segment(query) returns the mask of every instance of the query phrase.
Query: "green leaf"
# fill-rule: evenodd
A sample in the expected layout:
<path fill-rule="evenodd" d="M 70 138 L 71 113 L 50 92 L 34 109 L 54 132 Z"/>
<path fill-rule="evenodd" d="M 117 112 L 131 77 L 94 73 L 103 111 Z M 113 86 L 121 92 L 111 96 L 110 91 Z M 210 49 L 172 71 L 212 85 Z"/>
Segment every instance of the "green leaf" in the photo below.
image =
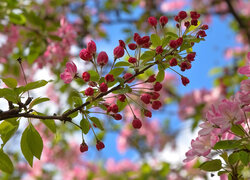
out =
<path fill-rule="evenodd" d="M 132 92 L 132 90 L 127 84 L 124 88 L 116 90 L 111 93 L 115 94 L 123 94 Z"/>
<path fill-rule="evenodd" d="M 98 73 L 94 70 L 89 70 L 88 72 L 90 75 L 90 80 L 93 81 L 99 81 L 99 77 L 100 78 Z"/>
<path fill-rule="evenodd" d="M 98 118 L 94 117 L 90 117 L 89 119 L 101 130 L 104 130 L 103 126 L 101 122 Z"/>
<path fill-rule="evenodd" d="M 48 98 L 43 98 L 39 97 L 33 100 L 32 101 L 29 105 L 29 109 L 30 109 L 36 105 L 41 103 L 44 102 L 51 100 Z"/>
<path fill-rule="evenodd" d="M 221 169 L 222 167 L 222 165 L 221 160 L 217 159 L 209 161 L 207 161 L 203 163 L 198 167 L 201 169 L 207 171 L 217 171 Z"/>
<path fill-rule="evenodd" d="M 3 142 L 2 148 L 5 145 L 9 139 L 14 135 L 17 130 L 19 126 L 19 121 L 14 124 L 6 120 L 4 120 L 0 125 L 0 135 Z M 15 120 L 16 122 L 16 119 Z"/>
<path fill-rule="evenodd" d="M 160 37 L 156 34 L 152 34 L 151 37 L 152 46 L 155 47 L 160 46 L 162 42 L 161 41 Z"/>
<path fill-rule="evenodd" d="M 123 102 L 122 102 L 118 100 L 117 101 L 118 111 L 120 112 L 121 111 L 126 107 L 127 103 L 127 101 Z"/>
<path fill-rule="evenodd" d="M 239 157 L 238 152 L 233 152 L 235 153 L 230 154 L 228 158 L 228 162 L 232 165 L 236 163 L 239 159 Z"/>
<path fill-rule="evenodd" d="M 45 124 L 53 133 L 56 133 L 56 125 L 54 120 L 50 119 L 44 119 L 46 120 L 41 120 L 41 122 Z"/>
<path fill-rule="evenodd" d="M 14 90 L 7 88 L 2 88 L 4 89 L 0 89 L 0 99 L 2 97 L 8 100 L 9 101 L 14 102 L 12 103 L 17 103 L 17 98 L 18 100 L 16 93 L 15 94 Z"/>
<path fill-rule="evenodd" d="M 10 22 L 14 23 L 15 24 L 21 25 L 26 23 L 26 18 L 21 14 L 15 14 L 11 12 L 9 15 L 9 18 Z"/>
<path fill-rule="evenodd" d="M 168 37 L 163 38 L 162 42 L 162 46 L 163 48 L 168 45 L 171 39 L 172 39 L 171 36 L 166 36 Z"/>
<path fill-rule="evenodd" d="M 170 36 L 172 40 L 173 39 L 177 39 L 179 36 L 176 34 L 172 32 L 169 32 L 165 33 L 165 36 Z"/>
<path fill-rule="evenodd" d="M 117 62 L 114 66 L 116 67 L 125 66 L 130 66 L 131 64 L 130 63 L 123 61 L 119 61 L 121 62 Z"/>
<path fill-rule="evenodd" d="M 32 124 L 30 124 L 28 128 L 27 135 L 27 141 L 29 148 L 32 153 L 36 158 L 40 159 L 43 148 L 43 142 L 41 137 L 37 130 L 36 130 Z"/>
<path fill-rule="evenodd" d="M 218 149 L 232 149 L 237 148 L 240 144 L 241 143 L 236 140 L 223 140 L 225 141 L 220 141 L 215 144 L 213 149 L 217 150 Z"/>
<path fill-rule="evenodd" d="M 13 172 L 14 168 L 12 162 L 8 156 L 8 155 L 3 152 L 3 150 L 0 150 L 0 170 L 1 170 L 7 173 L 11 174 Z"/>
<path fill-rule="evenodd" d="M 165 75 L 165 71 L 164 70 L 160 70 L 157 75 L 156 77 L 156 81 L 161 82 L 164 80 Z"/>
<path fill-rule="evenodd" d="M 237 124 L 233 124 L 231 128 L 231 131 L 235 134 L 240 136 L 244 136 L 245 134 L 245 132 L 242 126 Z"/>
<path fill-rule="evenodd" d="M 10 88 L 15 88 L 17 85 L 17 80 L 13 78 L 4 78 L 2 79 L 6 86 L 8 86 Z"/>
<path fill-rule="evenodd" d="M 142 61 L 143 59 L 143 63 L 147 62 L 154 59 L 155 53 L 155 51 L 146 51 L 141 55 L 140 59 L 141 58 Z"/>
<path fill-rule="evenodd" d="M 200 21 L 198 21 L 197 26 L 192 25 L 190 26 L 189 27 L 186 32 L 187 33 L 191 31 L 195 30 L 199 27 L 200 23 Z"/>
<path fill-rule="evenodd" d="M 24 92 L 34 89 L 36 89 L 44 86 L 49 82 L 44 80 L 41 80 L 37 81 L 28 83 L 25 87 L 24 85 Z"/>
<path fill-rule="evenodd" d="M 90 125 L 88 120 L 85 118 L 83 116 L 81 122 L 80 120 L 80 125 L 84 134 L 87 134 L 88 133 L 90 129 Z"/>
<path fill-rule="evenodd" d="M 123 73 L 124 72 L 124 68 L 117 68 L 113 69 L 108 73 L 111 74 L 115 77 L 116 77 Z"/>
<path fill-rule="evenodd" d="M 49 35 L 49 38 L 52 40 L 58 41 L 62 41 L 62 38 L 58 36 L 54 35 Z"/>
<path fill-rule="evenodd" d="M 27 140 L 29 125 L 24 131 L 21 138 L 21 146 L 22 154 L 23 154 L 25 158 L 28 162 L 31 167 L 33 166 L 33 155 L 28 145 L 28 141 Z"/>
<path fill-rule="evenodd" d="M 83 103 L 81 97 L 79 96 L 73 96 L 72 99 L 73 97 L 73 101 L 77 107 L 78 106 L 81 105 Z"/>
<path fill-rule="evenodd" d="M 239 156 L 239 158 L 244 165 L 247 166 L 249 162 L 250 158 L 250 154 L 244 151 L 240 151 L 238 154 Z"/>

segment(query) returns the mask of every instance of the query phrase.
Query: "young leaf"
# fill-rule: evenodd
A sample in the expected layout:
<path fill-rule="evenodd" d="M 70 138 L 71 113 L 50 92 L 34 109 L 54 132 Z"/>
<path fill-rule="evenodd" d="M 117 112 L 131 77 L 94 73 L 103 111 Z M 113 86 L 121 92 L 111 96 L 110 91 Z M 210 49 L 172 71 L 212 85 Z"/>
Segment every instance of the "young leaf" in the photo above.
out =
<path fill-rule="evenodd" d="M 90 129 L 90 125 L 88 120 L 85 118 L 83 116 L 81 122 L 80 120 L 80 125 L 84 134 L 87 134 L 88 133 Z"/>
<path fill-rule="evenodd" d="M 12 162 L 8 156 L 8 155 L 3 152 L 3 150 L 0 150 L 0 170 L 1 170 L 7 173 L 11 174 L 13 172 L 14 168 Z"/>
<path fill-rule="evenodd" d="M 29 83 L 25 86 L 24 87 L 24 92 L 34 89 L 36 89 L 44 86 L 49 82 L 44 80 L 40 80 L 38 81 L 37 81 Z"/>
<path fill-rule="evenodd" d="M 246 135 L 245 134 L 245 132 L 242 126 L 237 124 L 233 124 L 231 128 L 231 131 L 237 135 L 242 136 Z"/>
<path fill-rule="evenodd" d="M 28 128 L 27 135 L 27 140 L 28 146 L 33 155 L 37 158 L 40 159 L 43 148 L 43 142 L 41 137 L 37 130 L 36 130 L 32 124 L 30 124 Z"/>
<path fill-rule="evenodd" d="M 123 73 L 124 69 L 125 68 L 117 68 L 113 69 L 108 73 L 114 75 L 114 77 L 116 77 Z"/>
<path fill-rule="evenodd" d="M 5 84 L 7 86 L 10 88 L 15 88 L 17 85 L 17 80 L 13 78 L 3 78 L 2 80 Z"/>
<path fill-rule="evenodd" d="M 161 45 L 161 41 L 160 37 L 156 34 L 152 34 L 151 37 L 152 46 L 155 47 L 160 46 Z"/>
<path fill-rule="evenodd" d="M 228 162 L 232 165 L 235 163 L 236 163 L 237 160 L 239 160 L 239 156 L 238 152 L 233 152 L 235 153 L 230 154 L 228 158 Z"/>
<path fill-rule="evenodd" d="M 250 160 L 250 154 L 244 151 L 241 151 L 238 153 L 239 157 L 239 158 L 243 164 L 247 166 Z"/>
<path fill-rule="evenodd" d="M 89 119 L 101 130 L 104 130 L 103 126 L 101 122 L 98 118 L 94 117 L 90 117 Z"/>
<path fill-rule="evenodd" d="M 240 143 L 239 141 L 235 140 L 223 140 L 225 141 L 220 141 L 215 144 L 213 149 L 233 149 L 238 147 Z"/>
<path fill-rule="evenodd" d="M 221 169 L 222 167 L 222 165 L 221 160 L 217 159 L 209 161 L 207 161 L 203 163 L 198 167 L 201 169 L 207 171 L 217 171 Z"/>
<path fill-rule="evenodd" d="M 123 110 L 126 106 L 127 105 L 127 101 L 123 102 L 122 102 L 118 100 L 117 102 L 118 110 L 119 112 Z"/>
<path fill-rule="evenodd" d="M 160 70 L 157 75 L 156 77 L 156 81 L 161 82 L 164 80 L 165 75 L 165 71 L 164 70 Z"/>
<path fill-rule="evenodd" d="M 29 126 L 24 130 L 24 131 L 21 138 L 21 148 L 22 154 L 23 154 L 25 158 L 28 162 L 31 167 L 33 166 L 33 155 L 28 145 L 27 139 Z"/>
<path fill-rule="evenodd" d="M 89 70 L 88 72 L 90 75 L 90 80 L 93 81 L 98 81 L 99 79 L 100 78 L 98 73 L 94 70 Z"/>
<path fill-rule="evenodd" d="M 48 98 L 43 98 L 39 97 L 35 99 L 30 103 L 29 108 L 30 109 L 36 105 L 41 103 L 44 102 L 51 100 Z"/>
<path fill-rule="evenodd" d="M 41 122 L 45 124 L 53 133 L 56 133 L 56 125 L 54 120 L 50 119 L 45 119 L 47 120 L 41 120 Z"/>
<path fill-rule="evenodd" d="M 131 64 L 127 62 L 123 61 L 119 61 L 121 62 L 117 62 L 115 65 L 115 67 L 126 66 L 130 66 Z"/>
<path fill-rule="evenodd" d="M 7 142 L 14 134 L 17 130 L 19 126 L 19 122 L 14 124 L 11 123 L 11 122 L 4 120 L 0 125 L 0 135 L 3 142 L 3 146 L 2 144 L 3 147 Z"/>
<path fill-rule="evenodd" d="M 141 55 L 140 59 L 144 61 L 148 61 L 147 62 L 154 59 L 155 53 L 155 51 L 147 51 L 145 52 Z"/>

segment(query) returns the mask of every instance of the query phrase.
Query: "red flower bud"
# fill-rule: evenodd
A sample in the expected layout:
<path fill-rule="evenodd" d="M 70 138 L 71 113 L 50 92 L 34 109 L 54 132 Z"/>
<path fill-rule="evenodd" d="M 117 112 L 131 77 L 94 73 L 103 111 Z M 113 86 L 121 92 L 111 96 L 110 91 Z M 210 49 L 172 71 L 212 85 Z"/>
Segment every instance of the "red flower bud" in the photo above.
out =
<path fill-rule="evenodd" d="M 169 63 L 171 67 L 172 66 L 176 66 L 178 63 L 176 59 L 177 58 L 172 58 Z"/>
<path fill-rule="evenodd" d="M 97 150 L 99 151 L 104 148 L 105 148 L 105 146 L 103 142 L 98 140 L 96 146 Z"/>
<path fill-rule="evenodd" d="M 113 51 L 114 56 L 117 60 L 117 58 L 121 58 L 124 54 L 124 48 L 121 46 L 117 46 Z"/>
<path fill-rule="evenodd" d="M 200 27 L 200 28 L 204 30 L 207 30 L 208 29 L 208 25 L 205 24 Z"/>
<path fill-rule="evenodd" d="M 107 64 L 108 62 L 108 56 L 106 52 L 102 51 L 98 54 L 97 60 L 97 64 L 101 66 L 103 66 Z"/>
<path fill-rule="evenodd" d="M 124 94 L 120 94 L 119 93 L 118 98 L 121 102 L 125 102 L 126 96 Z"/>
<path fill-rule="evenodd" d="M 181 77 L 182 83 L 185 87 L 189 82 L 190 82 L 188 78 L 183 76 Z"/>
<path fill-rule="evenodd" d="M 108 88 L 107 84 L 103 82 L 103 83 L 100 84 L 100 92 L 105 92 L 109 89 Z"/>
<path fill-rule="evenodd" d="M 192 19 L 193 20 L 197 20 L 200 16 L 201 15 L 194 11 L 191 11 L 190 14 L 190 15 Z"/>
<path fill-rule="evenodd" d="M 194 61 L 194 60 L 196 53 L 195 52 L 193 53 L 189 53 L 186 57 L 189 62 Z"/>
<path fill-rule="evenodd" d="M 142 124 L 141 120 L 137 119 L 136 117 L 132 122 L 132 126 L 136 129 L 140 129 L 142 125 Z"/>
<path fill-rule="evenodd" d="M 154 91 L 160 91 L 162 88 L 162 84 L 160 82 L 156 82 L 154 86 Z"/>
<path fill-rule="evenodd" d="M 147 117 L 151 118 L 152 116 L 152 115 L 151 111 L 147 110 L 144 110 L 144 115 Z"/>
<path fill-rule="evenodd" d="M 126 80 L 132 77 L 134 75 L 130 73 L 127 73 L 122 77 Z M 128 81 L 126 82 L 130 83 L 134 81 L 133 80 L 136 78 L 133 78 Z"/>
<path fill-rule="evenodd" d="M 161 16 L 159 20 L 162 27 L 164 27 L 168 22 L 168 18 L 165 16 Z"/>
<path fill-rule="evenodd" d="M 156 92 L 153 92 L 151 96 L 152 99 L 155 100 L 159 98 L 160 96 L 160 94 Z"/>
<path fill-rule="evenodd" d="M 88 145 L 86 143 L 82 143 L 80 146 L 80 152 L 83 152 L 81 153 L 88 151 Z"/>
<path fill-rule="evenodd" d="M 145 44 L 149 42 L 150 38 L 149 36 L 144 36 L 140 39 L 142 39 L 142 44 Z"/>
<path fill-rule="evenodd" d="M 154 74 L 150 76 L 146 81 L 146 82 L 150 82 L 151 83 L 155 81 L 156 79 Z"/>
<path fill-rule="evenodd" d="M 95 54 L 96 52 L 96 46 L 95 42 L 91 40 L 87 45 L 87 49 L 91 54 Z"/>
<path fill-rule="evenodd" d="M 178 15 L 180 19 L 181 20 L 185 19 L 187 17 L 187 13 L 184 11 L 180 11 L 178 14 Z"/>
<path fill-rule="evenodd" d="M 184 24 L 186 27 L 187 29 L 190 25 L 190 22 L 188 21 L 187 20 Z"/>
<path fill-rule="evenodd" d="M 118 106 L 116 104 L 112 104 L 110 107 L 112 112 L 115 113 L 119 112 L 118 111 Z"/>
<path fill-rule="evenodd" d="M 145 104 L 149 104 L 150 103 L 151 95 L 150 95 L 146 93 L 145 93 L 143 94 L 142 94 L 140 98 Z"/>
<path fill-rule="evenodd" d="M 113 75 L 111 74 L 107 74 L 105 77 L 106 82 L 113 82 L 115 80 Z"/>
<path fill-rule="evenodd" d="M 152 107 L 154 110 L 158 110 L 162 105 L 162 103 L 161 102 L 157 100 L 158 101 L 153 101 L 152 103 Z"/>
<path fill-rule="evenodd" d="M 137 59 L 134 57 L 130 57 L 128 60 L 129 63 L 136 63 Z"/>
<path fill-rule="evenodd" d="M 149 17 L 148 20 L 148 22 L 151 26 L 156 27 L 157 23 L 157 19 L 154 17 Z"/>
<path fill-rule="evenodd" d="M 83 80 L 86 82 L 88 82 L 90 79 L 90 74 L 88 72 L 84 72 L 82 75 Z"/>
<path fill-rule="evenodd" d="M 198 24 L 198 20 L 194 19 L 191 20 L 191 25 L 197 26 Z"/>
<path fill-rule="evenodd" d="M 79 56 L 82 60 L 89 61 L 92 59 L 92 54 L 86 49 L 82 49 L 79 54 Z"/>
<path fill-rule="evenodd" d="M 179 16 L 175 16 L 174 19 L 176 22 L 179 22 L 180 20 Z"/>
<path fill-rule="evenodd" d="M 179 47 L 180 46 L 181 46 L 183 42 L 183 38 L 181 37 L 180 37 L 176 40 Z"/>
<path fill-rule="evenodd" d="M 156 54 L 160 54 L 163 53 L 163 49 L 162 46 L 158 46 L 156 49 Z"/>
<path fill-rule="evenodd" d="M 144 43 L 142 46 L 142 48 L 149 48 L 150 47 L 152 43 L 150 42 L 146 42 L 148 43 Z"/>
<path fill-rule="evenodd" d="M 206 31 L 201 30 L 203 31 L 199 31 L 198 34 L 197 32 L 198 36 L 204 37 L 207 36 L 205 32 Z"/>
<path fill-rule="evenodd" d="M 120 120 L 122 119 L 122 116 L 119 114 L 113 114 L 115 115 L 111 115 L 115 118 L 113 119 Z"/>
<path fill-rule="evenodd" d="M 176 40 L 170 40 L 169 46 L 174 49 L 176 49 L 178 46 L 178 44 Z"/>
<path fill-rule="evenodd" d="M 124 41 L 123 40 L 119 40 L 119 46 L 123 47 L 124 49 L 125 47 L 126 46 Z"/>
<path fill-rule="evenodd" d="M 134 50 L 138 47 L 137 46 L 135 43 L 131 43 L 129 44 L 128 45 L 129 49 Z"/>
<path fill-rule="evenodd" d="M 138 38 L 141 38 L 139 34 L 138 33 L 134 33 L 134 38 L 133 36 L 134 41 L 137 41 Z"/>
<path fill-rule="evenodd" d="M 88 96 L 92 96 L 94 94 L 94 90 L 90 87 L 85 90 L 85 95 Z"/>

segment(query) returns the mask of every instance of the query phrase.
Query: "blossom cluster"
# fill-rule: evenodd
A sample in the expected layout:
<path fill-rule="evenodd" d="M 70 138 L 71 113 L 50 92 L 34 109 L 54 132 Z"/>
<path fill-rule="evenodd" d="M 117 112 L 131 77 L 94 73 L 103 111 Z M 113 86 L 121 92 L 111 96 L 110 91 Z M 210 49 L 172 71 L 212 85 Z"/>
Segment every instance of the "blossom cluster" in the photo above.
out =
<path fill-rule="evenodd" d="M 191 144 L 191 148 L 186 154 L 186 158 L 183 162 L 188 162 L 198 156 L 208 157 L 212 149 L 217 142 L 221 140 L 228 140 L 238 138 L 231 130 L 232 126 L 237 125 L 242 126 L 242 130 L 244 135 L 239 138 L 243 138 L 245 136 L 249 136 L 249 124 L 250 118 L 249 120 L 250 104 L 250 80 L 248 79 L 242 81 L 240 87 L 240 91 L 233 96 L 229 99 L 224 99 L 216 105 L 212 105 L 210 109 L 206 114 L 206 121 L 199 125 L 202 129 L 198 133 L 198 137 L 194 140 L 192 140 Z M 247 76 L 250 77 L 249 70 L 250 66 L 247 64 L 246 66 L 239 68 L 238 72 Z M 248 54 L 248 63 L 250 62 L 250 51 Z"/>

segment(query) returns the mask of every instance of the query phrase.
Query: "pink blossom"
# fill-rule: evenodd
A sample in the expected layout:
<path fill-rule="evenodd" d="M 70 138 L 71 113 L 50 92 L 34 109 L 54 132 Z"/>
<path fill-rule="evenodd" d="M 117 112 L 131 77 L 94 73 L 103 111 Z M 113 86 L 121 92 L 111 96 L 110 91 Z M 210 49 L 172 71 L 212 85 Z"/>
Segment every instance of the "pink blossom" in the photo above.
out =
<path fill-rule="evenodd" d="M 161 8 L 160 6 L 162 12 L 168 12 L 178 10 L 183 9 L 184 5 L 185 7 L 186 1 L 184 0 L 172 0 L 170 1 L 165 1 L 161 4 Z"/>
<path fill-rule="evenodd" d="M 63 73 L 60 74 L 60 78 L 65 82 L 63 83 L 70 83 L 73 79 L 75 76 L 77 72 L 77 68 L 75 64 L 73 62 L 69 62 L 67 63 L 66 64 L 66 68 Z"/>
<path fill-rule="evenodd" d="M 114 173 L 118 174 L 129 171 L 137 171 L 139 168 L 140 167 L 136 164 L 132 162 L 128 159 L 125 159 L 117 163 L 116 164 L 115 160 L 110 158 L 110 159 L 107 160 L 106 164 L 106 168 L 109 173 Z"/>
<path fill-rule="evenodd" d="M 188 162 L 192 160 L 197 156 L 202 156 L 206 157 L 210 152 L 212 148 L 215 144 L 219 140 L 217 136 L 212 135 L 208 134 L 210 135 L 203 136 L 199 136 L 194 140 L 191 141 L 191 148 L 186 154 L 186 160 L 185 158 L 184 162 Z"/>

